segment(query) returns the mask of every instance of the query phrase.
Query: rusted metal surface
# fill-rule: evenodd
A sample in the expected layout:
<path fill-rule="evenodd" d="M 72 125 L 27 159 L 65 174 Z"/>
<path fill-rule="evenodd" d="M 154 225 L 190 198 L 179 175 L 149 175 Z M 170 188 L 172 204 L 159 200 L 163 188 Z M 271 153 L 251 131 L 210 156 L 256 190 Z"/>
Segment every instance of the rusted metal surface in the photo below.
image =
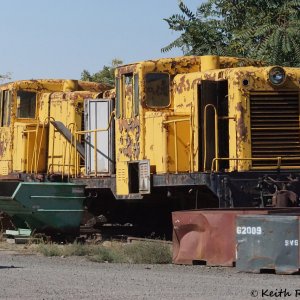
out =
<path fill-rule="evenodd" d="M 242 103 L 237 103 L 236 110 L 236 111 L 240 113 L 239 116 L 239 118 L 237 120 L 237 138 L 244 142 L 247 140 L 247 135 L 248 133 L 247 128 L 245 122 L 245 114 L 246 112 L 243 106 L 242 107 Z M 239 143 L 239 140 L 238 141 Z"/>
<path fill-rule="evenodd" d="M 118 121 L 118 125 L 119 131 L 121 135 L 119 141 L 120 146 L 119 147 L 119 153 L 125 155 L 125 156 L 134 160 L 138 159 L 140 152 L 140 140 L 139 142 L 140 134 L 140 122 L 138 117 L 134 117 L 136 118 L 124 119 L 119 119 Z"/>
<path fill-rule="evenodd" d="M 300 216 L 282 215 L 274 215 L 262 216 L 253 215 L 249 216 L 237 216 L 236 236 L 237 248 L 237 259 L 236 266 L 239 271 L 258 273 L 268 270 L 272 270 L 278 274 L 292 274 L 298 272 L 300 268 L 299 251 L 299 222 Z"/>
<path fill-rule="evenodd" d="M 173 263 L 178 264 L 195 264 L 199 263 L 214 266 L 233 266 L 236 258 L 235 231 L 235 221 L 237 215 L 250 214 L 268 214 L 268 209 L 235 209 L 219 210 L 197 210 L 172 212 L 173 230 Z"/>
<path fill-rule="evenodd" d="M 17 81 L 0 85 L 0 89 L 3 90 L 7 89 L 10 90 L 16 89 L 16 90 L 20 89 L 25 90 L 32 90 L 40 92 L 52 92 L 64 90 L 63 89 L 65 83 L 72 80 L 47 79 L 43 79 L 39 80 L 25 80 Z M 111 88 L 111 86 L 104 84 L 100 83 L 88 82 L 74 80 L 76 83 L 78 89 L 76 90 L 85 91 L 98 92 L 102 92 Z"/>

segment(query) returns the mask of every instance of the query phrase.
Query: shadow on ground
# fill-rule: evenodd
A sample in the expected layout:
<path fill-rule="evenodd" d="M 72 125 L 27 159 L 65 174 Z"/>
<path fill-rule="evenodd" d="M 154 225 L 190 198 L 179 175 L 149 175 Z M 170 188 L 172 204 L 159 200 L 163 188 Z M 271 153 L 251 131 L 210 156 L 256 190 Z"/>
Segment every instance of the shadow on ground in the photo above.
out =
<path fill-rule="evenodd" d="M 7 266 L 0 266 L 0 270 L 3 269 L 19 269 L 24 267 Z"/>

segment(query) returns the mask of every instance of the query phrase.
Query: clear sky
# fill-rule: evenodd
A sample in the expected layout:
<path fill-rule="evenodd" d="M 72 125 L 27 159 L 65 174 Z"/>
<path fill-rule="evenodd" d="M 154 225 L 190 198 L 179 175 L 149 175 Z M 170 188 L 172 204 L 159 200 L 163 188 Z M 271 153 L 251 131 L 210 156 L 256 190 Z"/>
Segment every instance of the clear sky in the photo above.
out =
<path fill-rule="evenodd" d="M 179 34 L 170 30 L 167 23 L 163 19 L 180 12 L 178 5 L 178 0 L 8 0 L 0 0 L 1 8 L 1 20 L 0 33 L 1 39 L 0 74 L 11 72 L 11 80 L 47 78 L 66 78 L 79 79 L 84 68 L 92 73 L 99 71 L 105 65 L 109 65 L 113 58 L 121 59 L 126 63 L 149 59 L 182 55 L 179 49 L 166 53 L 161 53 L 161 48 L 165 46 L 178 37 Z M 184 0 L 185 4 L 194 11 L 204 1 L 198 0 Z"/>

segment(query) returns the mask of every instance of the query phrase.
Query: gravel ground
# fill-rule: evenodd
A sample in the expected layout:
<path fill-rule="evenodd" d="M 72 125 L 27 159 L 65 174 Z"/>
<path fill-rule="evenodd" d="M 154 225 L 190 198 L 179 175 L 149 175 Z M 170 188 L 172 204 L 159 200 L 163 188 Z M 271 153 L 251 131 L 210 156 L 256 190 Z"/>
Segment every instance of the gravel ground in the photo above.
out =
<path fill-rule="evenodd" d="M 300 300 L 300 275 L 295 275 L 252 274 L 240 273 L 233 268 L 223 268 L 199 266 L 153 265 L 105 264 L 93 263 L 81 257 L 54 257 L 50 258 L 39 255 L 28 255 L 2 249 L 0 253 L 0 284 L 1 288 L 0 299 L 125 299 L 229 299 L 296 299 L 295 294 L 298 288 Z M 286 297 L 282 292 L 281 297 L 262 296 L 262 291 L 270 296 L 271 291 L 279 293 L 281 288 L 292 295 Z"/>

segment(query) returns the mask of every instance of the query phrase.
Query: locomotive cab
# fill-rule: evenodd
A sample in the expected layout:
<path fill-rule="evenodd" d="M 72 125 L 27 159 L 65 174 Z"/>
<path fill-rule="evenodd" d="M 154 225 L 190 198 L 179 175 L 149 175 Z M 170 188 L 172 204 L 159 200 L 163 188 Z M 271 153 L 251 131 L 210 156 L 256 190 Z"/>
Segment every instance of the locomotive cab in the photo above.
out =
<path fill-rule="evenodd" d="M 44 120 L 48 115 L 48 105 L 42 105 L 45 99 L 44 94 L 48 92 L 54 92 L 62 88 L 57 82 L 43 81 L 19 81 L 2 85 L 0 89 L 1 120 L 0 135 L 1 144 L 0 171 L 0 176 L 14 177 L 13 173 L 18 174 L 26 172 L 31 173 L 35 168 L 37 172 L 46 172 L 46 132 L 42 138 L 41 133 L 42 126 L 39 126 L 39 120 Z M 35 166 L 34 149 L 38 142 L 42 150 L 39 159 L 39 163 Z"/>
<path fill-rule="evenodd" d="M 200 57 L 181 57 L 183 58 L 166 59 L 162 59 L 154 61 L 147 61 L 120 67 L 116 69 L 116 181 L 116 191 L 117 197 L 130 196 L 132 198 L 141 198 L 143 194 L 149 194 L 151 190 L 150 173 L 167 173 L 169 162 L 167 151 L 167 146 L 168 140 L 166 131 L 163 127 L 169 122 L 177 118 L 173 113 L 173 106 L 172 79 L 176 74 L 200 71 Z M 179 134 L 184 137 L 186 129 Z M 184 119 L 184 115 L 179 117 Z"/>
<path fill-rule="evenodd" d="M 195 143 L 198 139 L 195 135 L 195 126 L 197 105 L 184 95 L 179 101 L 175 99 L 176 89 L 183 93 L 194 91 L 197 86 L 193 86 L 191 80 L 185 80 L 186 76 L 199 72 L 214 65 L 216 61 L 220 68 L 230 67 L 239 63 L 243 60 L 233 58 L 199 57 L 194 56 L 171 59 L 162 59 L 155 61 L 147 61 L 120 67 L 116 71 L 116 192 L 117 196 L 141 197 L 142 194 L 150 194 L 151 184 L 150 180 L 151 176 L 168 174 L 189 173 L 196 171 L 194 149 Z M 177 75 L 181 79 L 179 83 L 173 82 Z M 253 64 L 253 61 L 244 61 L 245 64 Z M 227 93 L 225 88 L 222 93 Z"/>

